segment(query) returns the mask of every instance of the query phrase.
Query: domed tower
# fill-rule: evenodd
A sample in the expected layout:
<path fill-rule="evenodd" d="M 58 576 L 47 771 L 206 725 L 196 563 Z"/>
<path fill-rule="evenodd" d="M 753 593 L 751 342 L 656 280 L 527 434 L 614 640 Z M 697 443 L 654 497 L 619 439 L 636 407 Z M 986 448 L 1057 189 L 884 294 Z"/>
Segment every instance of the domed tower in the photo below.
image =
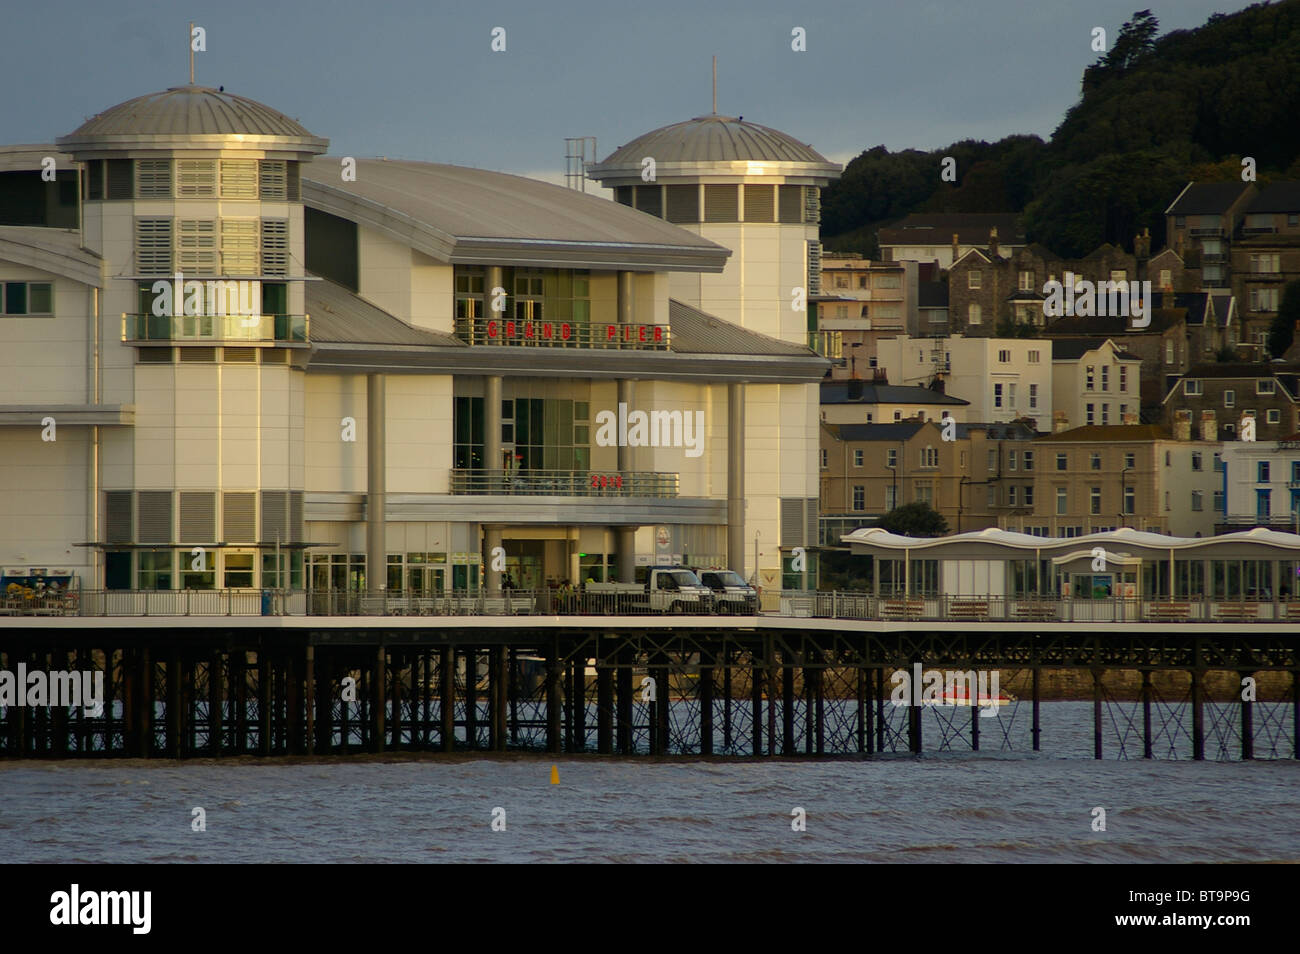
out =
<path fill-rule="evenodd" d="M 670 296 L 736 324 L 793 343 L 807 343 L 807 314 L 793 289 L 804 289 L 803 300 L 818 289 L 820 268 L 820 190 L 840 174 L 841 167 L 785 133 L 747 121 L 714 113 L 656 129 L 633 140 L 589 168 L 588 176 L 613 189 L 618 202 L 678 225 L 733 250 L 722 274 L 672 273 Z"/>
<path fill-rule="evenodd" d="M 87 120 L 57 144 L 77 161 L 81 177 L 82 244 L 102 258 L 103 287 L 93 306 L 96 401 L 135 407 L 133 427 L 103 428 L 100 536 L 105 551 L 104 578 L 109 588 L 206 589 L 300 585 L 302 508 L 305 477 L 303 439 L 294 415 L 301 416 L 309 332 L 305 306 L 304 218 L 299 164 L 326 150 L 328 143 L 269 106 L 216 89 L 187 85 L 131 99 Z"/>

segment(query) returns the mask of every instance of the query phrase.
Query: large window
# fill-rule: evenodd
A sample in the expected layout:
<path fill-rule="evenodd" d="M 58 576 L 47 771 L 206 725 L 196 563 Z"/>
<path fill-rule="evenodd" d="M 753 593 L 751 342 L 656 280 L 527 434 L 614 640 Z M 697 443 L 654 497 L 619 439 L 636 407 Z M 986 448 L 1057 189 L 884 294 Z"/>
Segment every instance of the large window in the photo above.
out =
<path fill-rule="evenodd" d="M 172 588 L 173 558 L 172 551 L 140 551 L 137 556 L 138 569 L 137 576 L 137 588 L 141 590 L 168 590 Z"/>
<path fill-rule="evenodd" d="M 0 283 L 0 313 L 13 316 L 34 315 L 49 315 L 53 313 L 53 285 L 47 282 L 28 282 L 14 281 Z"/>

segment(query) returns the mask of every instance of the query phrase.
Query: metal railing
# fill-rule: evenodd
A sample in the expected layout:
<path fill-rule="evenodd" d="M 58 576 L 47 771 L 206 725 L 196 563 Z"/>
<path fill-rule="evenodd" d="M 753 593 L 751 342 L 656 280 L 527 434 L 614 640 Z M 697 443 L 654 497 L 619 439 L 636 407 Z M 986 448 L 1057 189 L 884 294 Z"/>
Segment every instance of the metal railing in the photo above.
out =
<path fill-rule="evenodd" d="M 520 347 L 602 349 L 666 351 L 670 344 L 670 329 L 668 325 L 630 324 L 576 320 L 542 320 L 499 318 L 456 318 L 455 335 L 469 345 Z"/>
<path fill-rule="evenodd" d="M 679 474 L 664 472 L 607 472 L 584 470 L 523 470 L 510 472 L 500 469 L 452 469 L 450 484 L 452 494 L 477 494 L 549 496 L 676 498 L 679 491 Z"/>
<path fill-rule="evenodd" d="M 251 342 L 307 343 L 309 339 L 309 315 L 194 315 L 158 316 L 151 314 L 127 314 L 123 313 L 122 341 L 127 342 L 143 341 L 154 342 L 201 342 L 206 343 Z"/>
<path fill-rule="evenodd" d="M 927 595 L 875 594 L 857 591 L 760 590 L 756 597 L 712 593 L 703 598 L 667 591 L 588 592 L 584 587 L 545 587 L 531 590 L 507 589 L 491 594 L 486 589 L 451 591 L 438 595 L 384 592 L 222 589 L 173 591 L 97 590 L 31 599 L 0 599 L 0 617 L 33 616 L 116 617 L 309 616 L 419 616 L 442 617 L 567 615 L 616 616 L 767 616 L 899 622 L 1096 623 L 1150 622 L 1233 623 L 1300 621 L 1300 596 L 1284 595 L 1280 601 L 1265 598 L 1123 597 L 1065 599 L 987 595 Z"/>

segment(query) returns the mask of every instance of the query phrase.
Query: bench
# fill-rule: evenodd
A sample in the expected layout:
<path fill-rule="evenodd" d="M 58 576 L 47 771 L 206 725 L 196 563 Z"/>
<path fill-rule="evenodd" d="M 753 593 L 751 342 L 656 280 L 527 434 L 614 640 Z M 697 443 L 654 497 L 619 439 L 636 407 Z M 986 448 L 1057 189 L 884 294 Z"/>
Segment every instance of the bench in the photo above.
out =
<path fill-rule="evenodd" d="M 1235 620 L 1258 618 L 1259 612 L 1259 603 L 1233 602 L 1231 603 L 1216 603 L 1216 618 Z"/>
<path fill-rule="evenodd" d="M 959 600 L 950 600 L 948 605 L 949 617 L 955 619 L 987 619 L 989 615 L 989 606 L 987 600 Z"/>
<path fill-rule="evenodd" d="M 1149 603 L 1147 609 L 1147 615 L 1149 619 L 1158 620 L 1186 620 L 1190 618 L 1191 612 L 1191 607 L 1189 603 Z"/>
<path fill-rule="evenodd" d="M 902 618 L 915 619 L 921 617 L 924 606 L 924 601 L 920 599 L 887 599 L 882 601 L 883 615 L 887 618 Z"/>
<path fill-rule="evenodd" d="M 1012 615 L 1017 620 L 1040 621 L 1046 621 L 1057 620 L 1059 613 L 1058 606 L 1053 602 L 1016 602 L 1013 607 Z"/>

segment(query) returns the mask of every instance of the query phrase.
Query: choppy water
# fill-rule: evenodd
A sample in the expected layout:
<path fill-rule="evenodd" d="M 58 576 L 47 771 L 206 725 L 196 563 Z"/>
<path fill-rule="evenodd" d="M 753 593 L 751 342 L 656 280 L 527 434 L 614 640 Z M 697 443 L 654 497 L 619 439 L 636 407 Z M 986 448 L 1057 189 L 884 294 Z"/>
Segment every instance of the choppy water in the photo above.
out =
<path fill-rule="evenodd" d="M 1091 705 L 1057 703 L 1044 705 L 1044 739 L 1074 739 L 1054 753 L 952 753 L 832 761 L 672 760 L 510 756 L 255 760 L 0 762 L 0 859 L 22 862 L 169 862 L 674 861 L 1097 862 L 1300 861 L 1300 762 L 1091 761 Z M 191 831 L 192 808 L 206 809 L 206 832 Z M 1092 831 L 1093 808 L 1105 807 L 1107 831 Z M 806 809 L 807 831 L 791 831 L 792 811 Z M 505 808 L 506 831 L 492 831 L 492 812 Z M 550 765 L 558 765 L 560 785 L 549 784 Z"/>

